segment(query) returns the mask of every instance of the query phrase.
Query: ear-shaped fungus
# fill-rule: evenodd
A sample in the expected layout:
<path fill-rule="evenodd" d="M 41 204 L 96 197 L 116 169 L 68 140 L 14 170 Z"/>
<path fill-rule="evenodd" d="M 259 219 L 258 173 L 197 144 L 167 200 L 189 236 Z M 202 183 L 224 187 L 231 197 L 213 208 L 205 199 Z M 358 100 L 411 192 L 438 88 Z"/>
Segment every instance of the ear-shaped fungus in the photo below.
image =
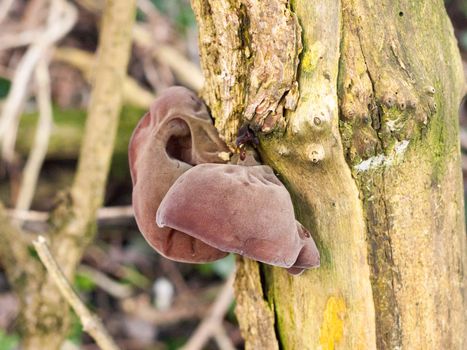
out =
<path fill-rule="evenodd" d="M 159 228 L 155 223 L 156 213 L 160 203 L 169 189 L 178 177 L 193 166 L 202 163 L 220 163 L 219 152 L 228 150 L 213 126 L 206 106 L 192 91 L 182 87 L 174 87 L 166 90 L 152 105 L 149 112 L 141 119 L 134 132 L 129 145 L 129 160 L 133 186 L 133 205 L 137 224 L 149 244 L 161 254 L 172 259 L 185 262 L 208 262 L 224 257 L 226 253 L 196 238 L 174 228 Z"/>
<path fill-rule="evenodd" d="M 289 193 L 268 166 L 245 166 L 222 164 L 202 164 L 190 169 L 178 178 L 163 199 L 157 213 L 156 223 L 161 227 L 169 227 L 186 233 L 222 251 L 237 253 L 268 264 L 289 268 L 289 273 L 298 274 L 306 268 L 319 266 L 319 253 L 313 240 L 307 230 L 295 220 L 293 205 Z"/>

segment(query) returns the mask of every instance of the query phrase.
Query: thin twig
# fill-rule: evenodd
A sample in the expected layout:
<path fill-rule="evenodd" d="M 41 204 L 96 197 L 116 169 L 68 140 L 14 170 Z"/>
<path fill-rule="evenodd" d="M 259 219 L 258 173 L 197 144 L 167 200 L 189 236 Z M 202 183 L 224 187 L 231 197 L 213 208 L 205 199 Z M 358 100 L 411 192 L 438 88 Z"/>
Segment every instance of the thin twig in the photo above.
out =
<path fill-rule="evenodd" d="M 187 59 L 187 58 L 174 48 L 167 45 L 159 45 L 154 48 L 152 36 L 142 25 L 135 25 L 133 28 L 133 38 L 136 44 L 144 47 L 151 48 L 153 58 L 168 65 L 181 83 L 198 92 L 203 87 L 204 79 L 201 71 L 198 66 Z"/>
<path fill-rule="evenodd" d="M 173 79 L 163 79 L 162 77 L 161 70 L 162 66 L 156 68 L 154 64 L 152 56 L 145 54 L 142 59 L 142 65 L 145 77 L 151 86 L 154 91 L 160 91 L 169 86 L 173 84 Z M 171 70 L 167 69 L 172 77 L 173 76 Z"/>
<path fill-rule="evenodd" d="M 126 221 L 133 219 L 134 215 L 133 208 L 130 206 L 115 206 L 113 207 L 104 207 L 99 209 L 97 214 L 98 224 L 101 225 L 110 225 L 117 222 Z M 49 220 L 50 216 L 48 212 L 33 211 L 29 210 L 25 210 L 7 209 L 6 211 L 8 216 L 12 219 L 20 221 L 29 222 L 37 222 L 41 223 Z"/>
<path fill-rule="evenodd" d="M 233 300 L 233 281 L 235 276 L 235 272 L 233 272 L 226 281 L 224 286 L 215 301 L 208 315 L 201 323 L 183 348 L 183 350 L 198 350 L 202 349 L 205 343 L 213 336 L 217 328 L 222 325 L 222 321 Z"/>
<path fill-rule="evenodd" d="M 70 283 L 65 276 L 52 255 L 43 236 L 39 236 L 33 243 L 41 261 L 46 268 L 48 273 L 55 283 L 62 296 L 74 310 L 80 319 L 84 329 L 96 342 L 103 350 L 114 350 L 119 349 L 115 342 L 110 336 L 98 317 L 92 313 L 88 309 L 73 289 Z"/>
<path fill-rule="evenodd" d="M 78 69 L 89 83 L 93 84 L 96 75 L 95 58 L 94 54 L 80 49 L 68 47 L 63 47 L 55 50 L 53 56 L 54 61 L 64 62 Z M 156 96 L 149 91 L 141 87 L 135 79 L 127 75 L 123 79 L 123 95 L 124 103 L 144 108 L 148 108 L 150 104 Z"/>
<path fill-rule="evenodd" d="M 23 31 L 16 33 L 4 33 L 0 38 L 0 51 L 6 50 L 23 46 L 29 45 L 38 40 L 38 39 L 42 34 L 44 30 L 43 28 L 38 28 L 36 29 Z"/>
<path fill-rule="evenodd" d="M 137 0 L 137 6 L 150 20 L 153 23 L 161 19 L 161 15 L 157 9 L 152 1 L 148 0 Z"/>
<path fill-rule="evenodd" d="M 235 350 L 235 348 L 227 334 L 224 327 L 220 324 L 215 330 L 213 334 L 213 337 L 217 344 L 219 348 L 219 349 L 226 350 Z"/>
<path fill-rule="evenodd" d="M 186 283 L 182 274 L 178 268 L 177 264 L 175 264 L 172 260 L 166 259 L 162 259 L 160 263 L 163 271 L 167 274 L 169 278 L 174 284 L 179 294 L 187 293 L 185 294 L 191 294 L 191 290 Z"/>
<path fill-rule="evenodd" d="M 0 5 L 0 23 L 7 17 L 10 10 L 14 2 L 14 0 L 2 0 L 2 2 Z"/>
<path fill-rule="evenodd" d="M 50 215 L 49 212 L 44 212 L 28 210 L 6 209 L 7 216 L 11 219 L 15 221 L 32 222 L 37 222 L 41 223 L 45 222 L 49 219 Z"/>
<path fill-rule="evenodd" d="M 74 6 L 63 0 L 52 0 L 51 11 L 48 21 L 48 27 L 43 33 L 28 49 L 22 58 L 16 70 L 14 78 L 12 82 L 11 89 L 3 108 L 0 120 L 0 140 L 3 140 L 3 156 L 8 162 L 13 159 L 18 123 L 18 118 L 27 95 L 28 88 L 31 77 L 35 67 L 41 58 L 50 46 L 66 34 L 73 26 L 77 19 L 77 12 Z"/>
<path fill-rule="evenodd" d="M 196 91 L 200 91 L 204 83 L 204 77 L 199 67 L 188 59 L 173 47 L 166 45 L 161 45 L 158 49 L 154 50 L 153 55 L 155 59 L 168 65 L 171 69 L 179 81 L 185 85 Z"/>
<path fill-rule="evenodd" d="M 51 98 L 51 93 L 50 78 L 48 70 L 48 63 L 46 58 L 42 58 L 37 65 L 35 73 L 36 78 L 38 103 L 39 107 L 39 119 L 34 142 L 31 153 L 28 158 L 27 162 L 23 171 L 23 175 L 20 189 L 16 205 L 16 209 L 23 210 L 29 209 L 34 195 L 41 168 L 46 155 L 53 121 L 53 116 Z"/>
<path fill-rule="evenodd" d="M 98 217 L 99 221 L 109 221 L 126 219 L 130 219 L 134 217 L 134 212 L 132 206 L 114 206 L 112 207 L 105 207 L 98 209 Z"/>
<path fill-rule="evenodd" d="M 132 287 L 121 283 L 112 279 L 102 272 L 91 267 L 86 265 L 80 265 L 77 270 L 78 273 L 86 276 L 92 280 L 97 286 L 106 292 L 110 295 L 118 299 L 122 299 L 130 297 L 134 291 Z"/>
<path fill-rule="evenodd" d="M 139 296 L 135 298 L 129 298 L 122 300 L 120 304 L 123 311 L 129 314 L 152 324 L 155 326 L 165 326 L 177 324 L 183 321 L 200 318 L 206 315 L 207 311 L 207 304 L 199 300 L 192 300 L 191 304 L 183 303 L 177 304 L 171 307 L 170 309 L 162 311 L 155 309 L 148 300 L 144 297 Z"/>

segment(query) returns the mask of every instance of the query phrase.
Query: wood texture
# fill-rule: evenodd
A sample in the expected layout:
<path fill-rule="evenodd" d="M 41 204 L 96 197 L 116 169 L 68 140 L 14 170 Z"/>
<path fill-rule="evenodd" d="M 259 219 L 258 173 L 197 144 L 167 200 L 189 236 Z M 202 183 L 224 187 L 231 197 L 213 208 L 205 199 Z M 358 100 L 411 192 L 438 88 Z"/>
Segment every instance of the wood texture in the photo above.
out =
<path fill-rule="evenodd" d="M 376 4 L 371 1 L 348 1 L 343 2 L 343 29 L 339 87 L 341 114 L 341 129 L 348 162 L 360 191 L 365 213 L 376 314 L 377 346 L 381 349 L 465 349 L 467 333 L 466 323 L 465 286 L 466 246 L 464 226 L 462 181 L 459 156 L 457 112 L 462 89 L 462 71 L 452 28 L 441 1 L 410 2 L 404 1 L 383 1 Z"/>
<path fill-rule="evenodd" d="M 249 349 L 266 349 L 274 331 L 277 345 L 285 349 L 465 349 L 467 345 L 466 291 L 465 286 L 466 251 L 457 113 L 462 88 L 462 71 L 453 32 L 441 0 L 429 0 L 425 2 L 352 0 L 311 2 L 303 0 L 284 2 L 255 1 L 254 7 L 244 11 L 251 1 L 192 0 L 200 30 L 201 57 L 207 83 L 204 96 L 212 111 L 219 131 L 231 145 L 239 125 L 257 119 L 249 115 L 256 105 L 251 105 L 250 77 L 260 76 L 267 82 L 276 77 L 274 68 L 268 69 L 268 61 L 245 59 L 256 54 L 255 38 L 258 21 L 270 32 L 266 57 L 288 57 L 290 68 L 300 47 L 292 34 L 298 29 L 286 31 L 293 46 L 276 46 L 276 25 L 285 23 L 296 28 L 288 19 L 296 17 L 301 26 L 303 47 L 297 77 L 299 85 L 298 105 L 285 112 L 269 133 L 259 133 L 262 159 L 277 171 L 293 196 L 299 220 L 312 232 L 322 254 L 322 266 L 299 277 L 291 277 L 282 270 L 249 262 L 240 263 L 237 285 L 239 321 Z M 264 295 L 274 316 L 274 324 L 251 312 L 255 306 L 264 311 Z M 280 94 L 277 85 L 269 85 L 271 97 Z M 269 15 L 266 20 L 254 12 L 266 9 Z M 288 55 L 276 50 L 291 50 Z"/>
<path fill-rule="evenodd" d="M 198 21 L 200 36 L 200 50 L 202 57 L 202 66 L 206 81 L 203 91 L 203 96 L 215 116 L 216 125 L 228 142 L 235 138 L 237 129 L 246 122 L 256 129 L 268 132 L 275 130 L 282 130 L 285 126 L 284 112 L 288 109 L 295 109 L 298 96 L 296 79 L 298 56 L 302 48 L 300 27 L 296 15 L 290 10 L 287 0 L 273 0 L 267 1 L 245 0 L 240 1 L 226 0 L 217 1 L 205 0 L 192 0 L 192 6 Z"/>

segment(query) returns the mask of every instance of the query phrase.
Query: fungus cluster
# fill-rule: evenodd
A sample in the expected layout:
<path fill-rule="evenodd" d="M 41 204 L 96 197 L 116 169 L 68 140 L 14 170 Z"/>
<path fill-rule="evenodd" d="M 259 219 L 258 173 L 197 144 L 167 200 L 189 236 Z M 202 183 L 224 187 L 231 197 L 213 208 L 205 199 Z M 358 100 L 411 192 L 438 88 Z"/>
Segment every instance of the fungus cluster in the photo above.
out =
<path fill-rule="evenodd" d="M 150 109 L 137 125 L 129 145 L 129 161 L 133 185 L 133 206 L 138 227 L 150 245 L 163 256 L 181 262 L 199 263 L 217 260 L 232 252 L 269 264 L 286 268 L 293 274 L 300 274 L 304 269 L 319 266 L 319 254 L 315 244 L 308 231 L 295 219 L 293 207 L 289 193 L 275 175 L 270 167 L 250 162 L 243 162 L 248 165 L 226 164 L 220 156 L 229 150 L 221 139 L 212 123 L 206 106 L 193 92 L 182 87 L 173 87 L 168 89 L 155 100 Z"/>

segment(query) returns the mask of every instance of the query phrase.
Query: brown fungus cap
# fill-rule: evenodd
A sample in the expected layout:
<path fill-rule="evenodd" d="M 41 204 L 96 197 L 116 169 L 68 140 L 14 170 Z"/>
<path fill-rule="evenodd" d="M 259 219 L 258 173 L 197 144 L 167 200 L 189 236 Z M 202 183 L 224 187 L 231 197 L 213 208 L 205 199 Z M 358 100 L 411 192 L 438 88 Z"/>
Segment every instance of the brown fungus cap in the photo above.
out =
<path fill-rule="evenodd" d="M 225 144 L 218 136 L 217 131 L 212 124 L 209 114 L 205 105 L 194 93 L 184 87 L 173 87 L 168 89 L 155 100 L 147 114 L 141 119 L 132 135 L 129 146 L 129 162 L 133 185 L 133 204 L 136 220 L 139 228 L 150 245 L 161 254 L 173 260 L 196 263 L 212 261 L 223 257 L 228 254 L 192 236 L 173 228 L 160 228 L 155 224 L 156 213 L 160 203 L 171 186 L 182 174 L 194 166 L 201 163 L 217 163 L 222 161 L 219 157 L 219 152 L 227 151 Z"/>
<path fill-rule="evenodd" d="M 178 178 L 165 196 L 157 212 L 157 224 L 161 227 L 169 227 L 186 233 L 222 251 L 237 253 L 264 263 L 287 268 L 291 274 L 298 274 L 307 268 L 319 266 L 319 253 L 314 242 L 309 233 L 295 218 L 292 202 L 287 190 L 268 166 L 248 166 L 221 164 L 202 164 L 190 169 Z"/>

